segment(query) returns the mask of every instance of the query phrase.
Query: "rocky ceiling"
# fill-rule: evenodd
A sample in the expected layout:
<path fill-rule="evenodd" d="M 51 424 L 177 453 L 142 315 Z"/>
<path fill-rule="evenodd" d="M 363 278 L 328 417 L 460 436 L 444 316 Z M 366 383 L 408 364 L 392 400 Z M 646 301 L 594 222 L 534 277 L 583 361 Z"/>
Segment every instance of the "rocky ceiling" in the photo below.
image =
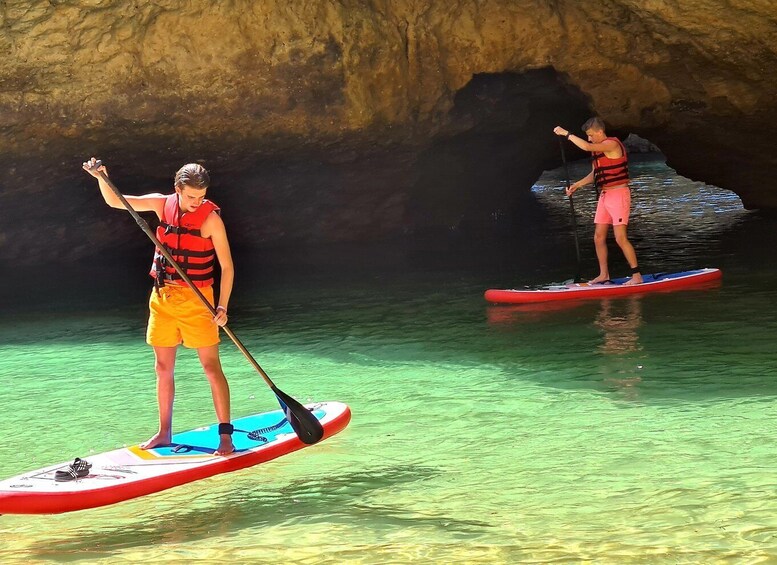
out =
<path fill-rule="evenodd" d="M 92 180 L 79 169 L 84 158 L 95 154 L 109 165 L 112 178 L 127 193 L 168 190 L 175 170 L 184 162 L 201 161 L 212 171 L 212 197 L 224 207 L 232 239 L 240 247 L 381 238 L 474 223 L 498 210 L 533 214 L 529 188 L 543 170 L 559 164 L 558 145 L 550 130 L 558 123 L 575 129 L 593 112 L 604 117 L 616 134 L 635 133 L 658 144 L 679 173 L 735 191 L 747 208 L 777 209 L 777 193 L 770 182 L 777 165 L 773 141 L 777 112 L 777 11 L 772 0 L 444 0 L 280 0 L 142 0 L 110 3 L 97 0 L 4 0 L 0 8 L 0 259 L 22 263 L 76 259 L 109 249 L 137 249 L 144 245 L 131 221 L 104 207 Z"/>

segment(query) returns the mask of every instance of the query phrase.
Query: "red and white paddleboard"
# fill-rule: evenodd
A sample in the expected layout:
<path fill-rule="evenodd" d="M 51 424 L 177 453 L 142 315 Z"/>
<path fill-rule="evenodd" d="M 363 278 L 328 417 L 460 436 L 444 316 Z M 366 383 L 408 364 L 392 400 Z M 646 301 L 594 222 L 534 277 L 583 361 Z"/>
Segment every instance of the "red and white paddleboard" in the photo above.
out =
<path fill-rule="evenodd" d="M 661 291 L 669 291 L 699 287 L 707 283 L 720 280 L 722 273 L 718 268 L 707 268 L 703 269 L 674 273 L 662 273 L 643 275 L 643 283 L 625 286 L 630 277 L 615 279 L 606 283 L 574 283 L 548 286 L 536 288 L 514 289 L 490 289 L 485 292 L 485 300 L 494 303 L 500 303 L 521 304 L 565 300 L 574 300 L 592 298 L 604 298 Z"/>
<path fill-rule="evenodd" d="M 0 481 L 0 514 L 43 514 L 69 512 L 108 505 L 153 493 L 218 474 L 237 470 L 263 463 L 309 446 L 299 440 L 281 410 L 236 419 L 232 422 L 235 428 L 233 439 L 236 451 L 225 457 L 211 455 L 220 442 L 216 424 L 176 434 L 170 446 L 143 450 L 136 445 L 83 458 L 92 466 L 81 477 L 64 481 L 56 479 L 57 471 L 68 471 L 73 460 L 32 471 Z M 348 405 L 338 402 L 325 402 L 307 405 L 323 426 L 325 439 L 343 430 L 350 421 L 351 414 Z"/>

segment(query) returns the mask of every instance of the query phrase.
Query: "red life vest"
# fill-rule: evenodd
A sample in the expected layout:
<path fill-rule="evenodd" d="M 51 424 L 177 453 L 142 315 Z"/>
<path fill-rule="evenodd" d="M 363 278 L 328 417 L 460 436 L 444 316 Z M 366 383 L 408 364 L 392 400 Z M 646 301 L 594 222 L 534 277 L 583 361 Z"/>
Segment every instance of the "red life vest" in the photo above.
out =
<path fill-rule="evenodd" d="M 206 218 L 215 210 L 219 214 L 220 208 L 209 200 L 204 200 L 194 212 L 181 212 L 177 192 L 167 197 L 164 207 L 161 222 L 156 231 L 156 235 L 159 240 L 197 287 L 211 286 L 214 282 L 215 251 L 211 239 L 202 237 L 199 231 Z M 156 248 L 150 274 L 155 280 L 155 285 L 164 286 L 164 281 L 178 281 L 183 279 Z"/>
<path fill-rule="evenodd" d="M 609 137 L 605 140 L 615 140 L 621 148 L 622 155 L 617 158 L 609 158 L 603 153 L 593 152 L 594 178 L 595 186 L 599 189 L 606 189 L 610 187 L 628 185 L 629 176 L 627 151 L 619 139 L 614 137 Z"/>

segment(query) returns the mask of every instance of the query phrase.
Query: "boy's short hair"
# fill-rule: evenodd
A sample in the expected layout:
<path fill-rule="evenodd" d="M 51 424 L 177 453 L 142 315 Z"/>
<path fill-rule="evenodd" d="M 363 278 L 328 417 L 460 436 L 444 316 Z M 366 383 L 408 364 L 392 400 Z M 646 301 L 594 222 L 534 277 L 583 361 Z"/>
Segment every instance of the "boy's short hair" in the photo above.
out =
<path fill-rule="evenodd" d="M 597 117 L 592 117 L 585 122 L 582 126 L 582 131 L 586 132 L 592 130 L 605 131 L 605 126 L 604 122 L 601 118 Z"/>
<path fill-rule="evenodd" d="M 200 165 L 195 163 L 191 163 L 185 165 L 178 170 L 175 176 L 174 188 L 181 188 L 187 186 L 197 189 L 208 189 L 210 182 L 209 174 L 206 169 Z"/>

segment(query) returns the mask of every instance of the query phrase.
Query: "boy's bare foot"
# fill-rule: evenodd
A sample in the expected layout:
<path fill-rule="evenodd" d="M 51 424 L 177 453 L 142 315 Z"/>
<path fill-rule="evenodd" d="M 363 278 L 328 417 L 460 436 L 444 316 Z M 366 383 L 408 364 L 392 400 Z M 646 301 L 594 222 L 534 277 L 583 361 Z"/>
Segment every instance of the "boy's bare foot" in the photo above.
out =
<path fill-rule="evenodd" d="M 166 446 L 171 444 L 171 433 L 166 433 L 159 432 L 146 441 L 138 446 L 145 450 L 150 449 L 161 446 Z"/>
<path fill-rule="evenodd" d="M 601 274 L 590 281 L 589 280 L 589 284 L 597 284 L 607 282 L 610 280 L 608 274 Z"/>
<path fill-rule="evenodd" d="M 627 281 L 623 284 L 625 285 L 629 285 L 640 284 L 643 282 L 643 278 L 641 274 L 637 273 L 636 273 Z"/>
<path fill-rule="evenodd" d="M 225 434 L 220 435 L 220 443 L 218 449 L 212 455 L 219 456 L 225 456 L 231 454 L 235 449 L 232 440 L 231 435 Z"/>

